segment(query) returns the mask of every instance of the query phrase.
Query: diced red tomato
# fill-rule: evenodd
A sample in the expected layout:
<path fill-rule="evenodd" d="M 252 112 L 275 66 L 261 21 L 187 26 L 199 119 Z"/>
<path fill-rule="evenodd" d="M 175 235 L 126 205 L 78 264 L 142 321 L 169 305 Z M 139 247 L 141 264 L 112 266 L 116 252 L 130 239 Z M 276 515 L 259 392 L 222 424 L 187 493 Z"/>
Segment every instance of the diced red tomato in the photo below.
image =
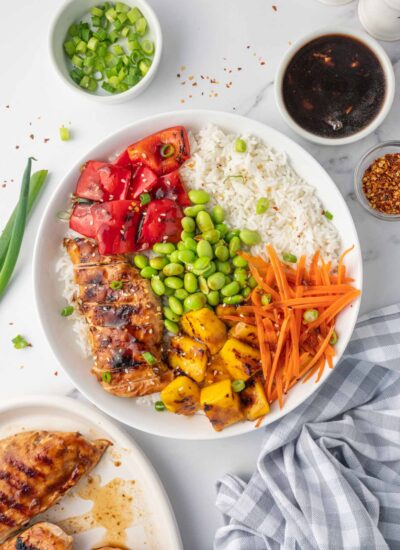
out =
<path fill-rule="evenodd" d="M 95 231 L 95 238 L 98 244 L 100 254 L 108 255 L 115 254 L 125 254 L 137 250 L 137 233 L 141 215 L 138 202 L 129 200 L 122 200 L 92 205 L 91 211 L 93 216 Z"/>
<path fill-rule="evenodd" d="M 159 185 L 155 192 L 155 198 L 159 199 L 164 198 L 170 199 L 179 203 L 179 205 L 183 207 L 190 206 L 191 204 L 188 194 L 181 179 L 178 171 L 177 170 L 159 178 Z"/>
<path fill-rule="evenodd" d="M 84 166 L 77 184 L 76 195 L 90 200 L 103 202 L 115 200 L 126 199 L 131 180 L 131 170 L 127 168 L 103 162 L 93 161 L 88 161 Z"/>
<path fill-rule="evenodd" d="M 133 165 L 132 164 L 127 149 L 125 149 L 125 150 L 121 152 L 119 156 L 114 160 L 112 164 L 129 168 Z"/>
<path fill-rule="evenodd" d="M 169 199 L 162 199 L 158 200 L 154 200 L 148 204 L 143 219 L 141 228 L 139 232 L 139 236 L 138 243 L 142 249 L 148 248 L 152 245 L 158 242 L 177 242 L 180 240 L 181 226 L 181 220 L 183 216 L 182 210 L 177 203 Z"/>
<path fill-rule="evenodd" d="M 70 228 L 80 234 L 90 238 L 94 238 L 96 233 L 94 223 L 91 204 L 76 204 L 73 209 L 70 219 L 69 224 Z"/>
<path fill-rule="evenodd" d="M 129 156 L 133 164 L 138 163 L 144 164 L 153 170 L 158 175 L 163 175 L 178 169 L 181 164 L 190 157 L 190 148 L 187 134 L 185 128 L 181 126 L 175 126 L 151 135 L 129 146 L 128 149 Z"/>
<path fill-rule="evenodd" d="M 143 165 L 139 165 L 141 166 L 134 167 L 133 166 L 134 170 L 130 187 L 128 197 L 134 199 L 139 197 L 143 193 L 147 193 L 152 191 L 156 188 L 158 181 L 158 177 L 151 169 Z"/>

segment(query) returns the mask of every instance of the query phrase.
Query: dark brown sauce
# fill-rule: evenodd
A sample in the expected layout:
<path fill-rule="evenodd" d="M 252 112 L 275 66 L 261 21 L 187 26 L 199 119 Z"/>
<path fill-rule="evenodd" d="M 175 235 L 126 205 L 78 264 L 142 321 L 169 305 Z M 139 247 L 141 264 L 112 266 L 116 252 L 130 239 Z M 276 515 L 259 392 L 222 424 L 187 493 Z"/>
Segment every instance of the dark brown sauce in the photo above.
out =
<path fill-rule="evenodd" d="M 364 44 L 351 36 L 343 35 L 326 35 L 313 40 L 304 46 L 297 52 L 289 63 L 284 76 L 283 85 L 283 96 L 286 108 L 296 123 L 309 132 L 328 138 L 345 137 L 357 133 L 370 123 L 380 111 L 385 95 L 386 85 L 384 72 L 376 55 Z"/>

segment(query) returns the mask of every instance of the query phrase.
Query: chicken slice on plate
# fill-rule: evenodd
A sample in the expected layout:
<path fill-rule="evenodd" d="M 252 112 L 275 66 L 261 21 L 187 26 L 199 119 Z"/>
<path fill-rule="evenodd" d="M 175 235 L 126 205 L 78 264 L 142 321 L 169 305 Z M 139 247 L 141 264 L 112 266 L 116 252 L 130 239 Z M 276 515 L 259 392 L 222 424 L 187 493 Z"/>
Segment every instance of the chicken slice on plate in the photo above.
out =
<path fill-rule="evenodd" d="M 19 433 L 0 441 L 0 544 L 35 517 L 46 510 L 51 506 L 97 464 L 107 448 L 111 443 L 106 440 L 87 441 L 80 433 L 60 432 L 32 431 Z"/>
<path fill-rule="evenodd" d="M 40 522 L 30 527 L 24 531 L 1 545 L 1 550 L 72 550 L 73 544 L 73 539 L 68 535 L 58 526 L 47 522 Z"/>
<path fill-rule="evenodd" d="M 149 281 L 141 277 L 137 269 L 128 263 L 124 255 L 104 256 L 99 254 L 96 244 L 86 239 L 64 239 L 64 245 L 74 266 L 74 280 L 78 287 L 77 300 L 79 309 L 89 325 L 89 343 L 92 349 L 94 360 L 93 372 L 106 391 L 122 397 L 136 397 L 160 391 L 172 378 L 172 373 L 161 360 L 161 343 L 163 332 L 160 301 L 152 292 Z M 152 359 L 146 361 L 146 356 Z"/>

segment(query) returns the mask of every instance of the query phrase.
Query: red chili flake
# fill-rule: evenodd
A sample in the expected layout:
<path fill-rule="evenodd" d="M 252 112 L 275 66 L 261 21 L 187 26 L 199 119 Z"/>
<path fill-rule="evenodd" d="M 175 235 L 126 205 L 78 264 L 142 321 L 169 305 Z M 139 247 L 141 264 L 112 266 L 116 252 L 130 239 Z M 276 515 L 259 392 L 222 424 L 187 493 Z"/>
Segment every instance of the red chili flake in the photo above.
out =
<path fill-rule="evenodd" d="M 201 95 L 204 96 L 204 92 L 201 92 Z"/>
<path fill-rule="evenodd" d="M 15 148 L 18 149 L 21 147 L 18 145 L 16 145 Z"/>
<path fill-rule="evenodd" d="M 246 49 L 250 49 L 250 45 L 248 45 L 247 44 Z"/>
<path fill-rule="evenodd" d="M 34 137 L 34 134 L 30 134 L 29 136 L 31 140 L 32 139 L 33 141 Z"/>
<path fill-rule="evenodd" d="M 261 61 L 260 64 L 260 65 L 264 65 L 267 63 L 265 61 Z"/>
<path fill-rule="evenodd" d="M 5 108 L 10 109 L 10 105 L 6 105 Z"/>
<path fill-rule="evenodd" d="M 176 77 L 177 75 L 177 78 L 180 78 L 181 77 L 180 73 L 177 73 Z"/>
<path fill-rule="evenodd" d="M 50 139 L 51 138 L 45 138 L 44 141 L 44 143 L 48 143 Z"/>
<path fill-rule="evenodd" d="M 398 215 L 400 212 L 400 153 L 395 153 L 391 154 L 387 154 L 376 159 L 365 171 L 362 181 L 364 194 L 372 208 L 381 212 L 392 215 Z"/>
<path fill-rule="evenodd" d="M 2 188 L 6 188 L 6 184 L 2 184 Z"/>
<path fill-rule="evenodd" d="M 237 70 L 240 71 L 242 70 L 242 67 L 238 67 Z"/>
<path fill-rule="evenodd" d="M 183 81 L 182 80 L 181 85 L 185 85 L 186 83 L 186 81 Z"/>
<path fill-rule="evenodd" d="M 180 71 L 182 72 L 186 70 L 186 66 L 181 65 L 183 66 L 180 67 Z"/>
<path fill-rule="evenodd" d="M 185 103 L 185 101 L 186 100 L 182 99 L 181 98 L 180 103 Z"/>
<path fill-rule="evenodd" d="M 200 76 L 203 81 L 205 77 L 202 75 L 200 75 Z"/>
<path fill-rule="evenodd" d="M 192 83 L 193 88 L 194 87 L 197 87 L 198 86 L 197 82 L 196 82 Z"/>
<path fill-rule="evenodd" d="M 54 374 L 54 376 L 58 376 L 58 371 L 55 371 Z"/>
<path fill-rule="evenodd" d="M 193 98 L 193 95 L 189 95 L 189 98 Z"/>
<path fill-rule="evenodd" d="M 272 5 L 272 9 L 276 12 L 278 9 L 276 5 Z"/>
<path fill-rule="evenodd" d="M 190 81 L 194 79 L 194 77 L 195 76 L 191 75 L 188 77 L 188 81 L 189 79 Z"/>

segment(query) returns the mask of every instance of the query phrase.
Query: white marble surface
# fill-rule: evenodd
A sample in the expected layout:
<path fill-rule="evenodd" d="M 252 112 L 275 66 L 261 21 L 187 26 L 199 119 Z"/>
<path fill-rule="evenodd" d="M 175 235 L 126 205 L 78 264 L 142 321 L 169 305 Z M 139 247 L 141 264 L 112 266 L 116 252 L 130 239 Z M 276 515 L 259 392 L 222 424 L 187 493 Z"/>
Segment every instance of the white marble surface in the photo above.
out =
<path fill-rule="evenodd" d="M 33 304 L 31 272 L 33 242 L 44 204 L 70 165 L 101 138 L 129 122 L 151 114 L 175 109 L 206 108 L 233 111 L 262 121 L 292 136 L 317 158 L 330 173 L 344 195 L 356 222 L 363 249 L 365 272 L 365 287 L 362 307 L 364 311 L 398 301 L 400 294 L 397 275 L 400 269 L 400 255 L 396 254 L 400 241 L 399 224 L 381 222 L 367 215 L 355 201 L 352 183 L 353 169 L 361 154 L 378 141 L 399 138 L 400 115 L 397 91 L 394 106 L 387 120 L 374 135 L 354 145 L 340 148 L 319 147 L 302 141 L 291 133 L 279 116 L 273 99 L 273 79 L 278 62 L 289 43 L 312 29 L 334 24 L 341 30 L 346 26 L 360 28 L 356 16 L 356 2 L 340 7 L 329 7 L 313 0 L 253 0 L 246 2 L 235 0 L 150 0 L 159 16 L 165 39 L 165 51 L 158 76 L 146 93 L 129 103 L 107 107 L 81 99 L 64 88 L 53 74 L 47 58 L 47 28 L 60 0 L 21 0 L 3 7 L 0 64 L 2 71 L 0 90 L 0 228 L 4 224 L 16 200 L 21 175 L 27 156 L 32 155 L 38 159 L 37 168 L 48 168 L 51 173 L 46 189 L 30 221 L 20 260 L 12 284 L 0 305 L 0 399 L 33 393 L 77 395 L 52 356 L 46 341 L 42 338 Z M 227 471 L 248 477 L 254 469 L 262 437 L 261 432 L 219 442 L 185 442 L 161 439 L 131 430 L 133 435 L 156 467 L 168 492 L 178 520 L 186 550 L 206 550 L 211 548 L 215 530 L 222 520 L 214 506 L 216 481 Z M 20 332 L 32 342 L 33 348 L 15 351 L 10 340 Z M 398 80 L 400 44 L 386 42 L 385 47 L 394 62 Z M 71 125 L 72 140 L 66 144 L 59 141 L 58 129 L 61 124 Z M 199 75 L 217 79 L 219 83 L 213 85 Z"/>

